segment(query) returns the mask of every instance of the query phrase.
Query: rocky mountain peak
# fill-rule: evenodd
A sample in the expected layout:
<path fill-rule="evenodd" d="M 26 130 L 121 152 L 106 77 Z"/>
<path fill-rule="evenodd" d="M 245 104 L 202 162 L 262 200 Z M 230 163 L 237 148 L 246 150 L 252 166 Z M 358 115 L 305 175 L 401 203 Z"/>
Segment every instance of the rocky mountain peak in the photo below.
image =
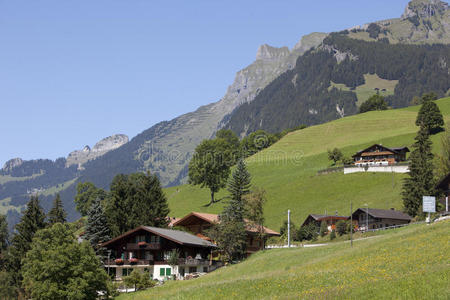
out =
<path fill-rule="evenodd" d="M 121 134 L 116 134 L 105 138 L 96 143 L 92 149 L 87 145 L 81 150 L 76 150 L 70 153 L 67 158 L 66 166 L 77 164 L 80 169 L 82 165 L 88 161 L 96 158 L 104 154 L 109 151 L 116 149 L 124 144 L 128 143 L 129 139 L 127 135 Z"/>
<path fill-rule="evenodd" d="M 290 52 L 288 48 L 289 47 L 283 47 L 279 48 L 270 46 L 271 45 L 263 44 L 258 48 L 256 56 L 256 60 L 277 60 L 280 58 L 284 57 L 289 56 Z"/>
<path fill-rule="evenodd" d="M 4 164 L 3 169 L 4 171 L 9 172 L 14 168 L 23 164 L 23 160 L 20 158 L 14 158 L 9 160 Z"/>
<path fill-rule="evenodd" d="M 427 19 L 437 15 L 443 15 L 448 9 L 448 3 L 438 0 L 414 0 L 409 2 L 402 16 L 402 19 L 406 19 L 416 17 Z"/>

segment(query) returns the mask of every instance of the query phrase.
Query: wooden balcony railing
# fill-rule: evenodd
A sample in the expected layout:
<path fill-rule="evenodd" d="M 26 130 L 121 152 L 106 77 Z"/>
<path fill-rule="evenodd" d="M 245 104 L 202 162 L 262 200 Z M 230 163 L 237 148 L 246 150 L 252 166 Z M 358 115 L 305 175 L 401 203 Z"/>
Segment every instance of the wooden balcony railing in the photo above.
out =
<path fill-rule="evenodd" d="M 137 243 L 127 243 L 126 245 L 126 249 L 129 250 L 139 250 L 143 249 L 154 250 L 158 250 L 161 248 L 161 244 L 159 243 L 143 243 L 142 245 Z"/>

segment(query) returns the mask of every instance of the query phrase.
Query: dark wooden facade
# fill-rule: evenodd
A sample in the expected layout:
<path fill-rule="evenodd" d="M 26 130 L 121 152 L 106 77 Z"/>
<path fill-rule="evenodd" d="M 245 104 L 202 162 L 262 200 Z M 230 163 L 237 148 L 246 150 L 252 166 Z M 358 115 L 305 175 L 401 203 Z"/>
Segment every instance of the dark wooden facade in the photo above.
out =
<path fill-rule="evenodd" d="M 353 156 L 355 166 L 356 165 L 392 165 L 406 160 L 406 154 L 410 150 L 406 147 L 401 147 L 389 148 L 384 146 L 380 144 L 375 144 L 365 149 L 358 152 Z"/>

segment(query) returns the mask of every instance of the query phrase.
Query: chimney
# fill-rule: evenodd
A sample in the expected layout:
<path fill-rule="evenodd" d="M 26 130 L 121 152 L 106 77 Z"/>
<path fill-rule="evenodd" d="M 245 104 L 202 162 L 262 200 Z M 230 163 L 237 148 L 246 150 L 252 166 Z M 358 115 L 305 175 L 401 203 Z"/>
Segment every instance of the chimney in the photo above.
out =
<path fill-rule="evenodd" d="M 338 216 L 338 211 L 336 209 L 335 213 L 335 216 Z"/>

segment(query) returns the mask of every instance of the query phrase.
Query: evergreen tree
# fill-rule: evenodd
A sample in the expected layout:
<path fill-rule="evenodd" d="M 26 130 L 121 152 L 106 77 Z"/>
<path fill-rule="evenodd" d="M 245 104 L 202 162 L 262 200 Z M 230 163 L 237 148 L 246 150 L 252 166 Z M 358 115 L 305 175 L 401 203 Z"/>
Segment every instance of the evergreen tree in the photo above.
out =
<path fill-rule="evenodd" d="M 92 204 L 90 209 L 88 213 L 88 218 L 86 226 L 85 236 L 86 238 L 94 248 L 98 254 L 103 255 L 104 250 L 100 248 L 99 244 L 107 241 L 111 239 L 110 229 L 109 229 L 106 216 L 103 208 L 101 204 L 100 198 L 97 198 Z"/>
<path fill-rule="evenodd" d="M 109 227 L 113 236 L 117 236 L 138 226 L 142 225 L 158 227 L 166 227 L 168 222 L 167 217 L 169 210 L 166 197 L 163 191 L 158 177 L 149 173 L 136 173 L 127 175 L 120 174 L 116 176 L 111 184 L 110 193 L 106 200 L 106 214 L 108 221 Z"/>
<path fill-rule="evenodd" d="M 246 167 L 244 160 L 240 159 L 233 174 L 229 181 L 228 186 L 228 190 L 230 194 L 231 199 L 228 206 L 225 208 L 224 213 L 230 218 L 234 220 L 241 221 L 243 220 L 245 212 L 245 199 L 242 197 L 250 192 L 251 182 L 251 176 Z"/>
<path fill-rule="evenodd" d="M 51 210 L 49 211 L 48 216 L 48 221 L 50 226 L 56 223 L 65 223 L 66 221 L 67 214 L 63 207 L 62 200 L 61 202 L 60 194 L 58 193 L 55 198 L 53 202 L 53 206 Z"/>
<path fill-rule="evenodd" d="M 76 204 L 76 208 L 82 216 L 86 216 L 90 208 L 91 204 L 95 199 L 99 198 L 103 200 L 107 197 L 107 192 L 100 188 L 97 188 L 93 183 L 89 182 L 79 182 L 77 185 L 77 193 L 74 200 Z"/>
<path fill-rule="evenodd" d="M 431 151 L 431 142 L 429 138 L 428 130 L 421 127 L 415 139 L 416 141 L 413 146 L 414 149 L 410 156 L 410 161 L 408 177 L 405 179 L 402 191 L 404 211 L 411 216 L 415 216 L 421 214 L 422 196 L 433 195 L 435 191 L 434 189 L 433 164 L 433 155 Z"/>
<path fill-rule="evenodd" d="M 435 102 L 431 100 L 432 96 L 423 95 L 423 99 L 424 101 L 419 111 L 416 121 L 416 125 L 426 129 L 429 135 L 438 132 L 444 124 L 443 117 L 441 113 L 439 108 Z"/>
<path fill-rule="evenodd" d="M 441 149 L 442 147 L 441 153 L 439 156 L 439 163 L 437 167 L 438 172 L 438 178 L 442 178 L 446 176 L 450 173 L 450 127 L 447 127 L 444 134 L 441 137 Z"/>
<path fill-rule="evenodd" d="M 37 195 L 33 195 L 27 205 L 20 222 L 15 226 L 16 232 L 12 239 L 11 247 L 9 252 L 7 265 L 10 272 L 11 272 L 13 284 L 16 289 L 21 290 L 22 278 L 22 260 L 30 249 L 33 237 L 37 231 L 46 227 L 45 218 L 45 214 L 41 206 Z"/>
<path fill-rule="evenodd" d="M 9 242 L 9 238 L 7 220 L 5 215 L 0 215 L 0 271 L 4 269 L 5 265 L 5 261 Z"/>

